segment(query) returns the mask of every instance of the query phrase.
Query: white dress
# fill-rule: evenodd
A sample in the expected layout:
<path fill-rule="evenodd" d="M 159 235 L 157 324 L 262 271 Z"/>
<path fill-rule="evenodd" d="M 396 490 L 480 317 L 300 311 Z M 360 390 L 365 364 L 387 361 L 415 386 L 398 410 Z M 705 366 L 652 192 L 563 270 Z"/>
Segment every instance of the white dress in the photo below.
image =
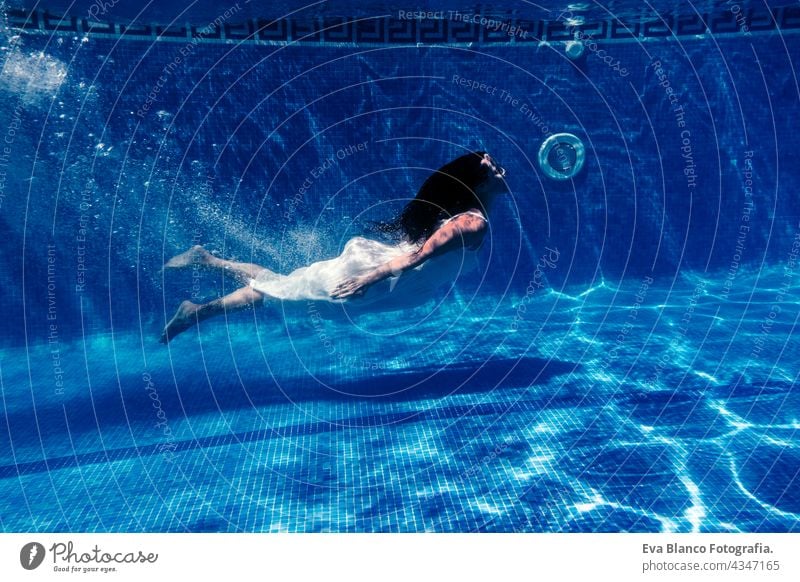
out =
<path fill-rule="evenodd" d="M 313 302 L 323 317 L 334 317 L 338 307 L 345 305 L 348 313 L 367 311 L 391 311 L 418 306 L 433 298 L 437 290 L 444 285 L 453 285 L 458 278 L 478 269 L 476 252 L 466 248 L 443 253 L 395 276 L 390 276 L 368 287 L 363 294 L 342 300 L 330 298 L 331 292 L 344 280 L 366 273 L 397 257 L 417 250 L 422 245 L 403 242 L 393 245 L 361 237 L 355 237 L 347 242 L 341 254 L 333 259 L 316 262 L 308 266 L 297 269 L 287 275 L 278 274 L 266 269 L 248 283 L 251 287 L 274 299 L 293 302 Z M 456 215 L 438 224 L 439 228 L 461 215 Z M 482 214 L 475 212 L 465 212 L 479 217 L 486 220 Z"/>

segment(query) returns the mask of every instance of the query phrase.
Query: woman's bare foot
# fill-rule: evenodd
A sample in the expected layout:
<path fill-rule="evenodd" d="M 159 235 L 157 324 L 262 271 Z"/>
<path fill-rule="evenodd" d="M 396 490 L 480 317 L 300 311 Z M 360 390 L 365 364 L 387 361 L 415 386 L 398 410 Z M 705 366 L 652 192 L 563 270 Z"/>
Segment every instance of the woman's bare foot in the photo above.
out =
<path fill-rule="evenodd" d="M 194 265 L 207 265 L 214 256 L 200 245 L 195 245 L 188 250 L 171 258 L 164 266 L 166 268 L 177 268 L 186 267 Z"/>
<path fill-rule="evenodd" d="M 165 344 L 169 342 L 181 333 L 195 325 L 198 322 L 196 313 L 200 306 L 187 300 L 181 303 L 176 313 L 163 330 L 160 341 Z"/>

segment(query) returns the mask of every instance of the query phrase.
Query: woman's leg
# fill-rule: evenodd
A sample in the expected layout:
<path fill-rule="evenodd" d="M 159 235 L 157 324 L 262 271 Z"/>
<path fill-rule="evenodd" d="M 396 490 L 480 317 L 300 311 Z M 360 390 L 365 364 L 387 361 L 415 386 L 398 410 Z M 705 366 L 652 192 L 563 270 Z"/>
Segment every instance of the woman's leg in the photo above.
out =
<path fill-rule="evenodd" d="M 204 320 L 218 315 L 232 313 L 253 306 L 261 305 L 267 296 L 250 287 L 243 287 L 229 294 L 205 304 L 195 304 L 189 301 L 184 301 L 179 307 L 175 315 L 165 327 L 161 337 L 161 343 L 167 343 L 179 334 Z"/>
<path fill-rule="evenodd" d="M 248 284 L 250 279 L 256 278 L 258 274 L 266 269 L 256 264 L 250 263 L 242 263 L 218 258 L 210 253 L 200 245 L 196 245 L 188 250 L 170 259 L 164 266 L 166 268 L 183 268 L 197 265 L 203 267 L 215 269 L 221 269 L 226 274 L 232 277 L 241 284 Z"/>

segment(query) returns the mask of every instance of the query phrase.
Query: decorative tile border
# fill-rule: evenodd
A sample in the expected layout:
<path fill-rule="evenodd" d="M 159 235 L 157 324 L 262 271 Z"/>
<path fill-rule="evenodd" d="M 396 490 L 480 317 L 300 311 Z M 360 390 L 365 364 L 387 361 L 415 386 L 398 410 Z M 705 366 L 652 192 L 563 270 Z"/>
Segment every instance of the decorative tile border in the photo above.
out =
<path fill-rule="evenodd" d="M 681 16 L 667 15 L 663 19 L 625 22 L 615 19 L 572 26 L 563 21 L 532 21 L 516 18 L 505 19 L 506 30 L 495 30 L 477 23 L 445 18 L 407 19 L 386 16 L 353 20 L 342 18 L 321 18 L 309 20 L 280 20 L 252 19 L 237 23 L 226 22 L 218 27 L 181 25 L 168 27 L 155 24 L 124 24 L 94 22 L 84 17 L 54 15 L 46 11 L 7 10 L 7 24 L 9 28 L 28 34 L 79 34 L 103 38 L 123 38 L 133 40 L 269 44 L 384 44 L 456 45 L 481 44 L 504 45 L 570 41 L 575 31 L 580 31 L 598 41 L 637 41 L 678 37 L 685 38 L 708 34 L 719 35 L 744 35 L 743 28 L 751 34 L 800 32 L 800 6 L 788 6 L 771 9 L 762 6 L 735 14 L 731 10 L 718 13 Z M 519 34 L 509 35 L 507 27 L 515 27 Z"/>

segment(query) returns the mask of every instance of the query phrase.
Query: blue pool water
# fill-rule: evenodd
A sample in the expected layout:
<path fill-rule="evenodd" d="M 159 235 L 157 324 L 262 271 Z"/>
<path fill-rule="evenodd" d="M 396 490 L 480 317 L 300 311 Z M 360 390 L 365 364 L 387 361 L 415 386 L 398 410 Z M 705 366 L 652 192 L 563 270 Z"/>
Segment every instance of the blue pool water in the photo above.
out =
<path fill-rule="evenodd" d="M 282 2 L 266 13 L 200 3 L 194 11 L 167 2 L 132 13 L 126 2 L 99 10 L 89 3 L 10 4 L 2 8 L 0 90 L 0 219 L 5 240 L 0 265 L 4 311 L 0 337 L 0 490 L 2 531 L 514 531 L 797 531 L 800 527 L 800 333 L 800 204 L 798 197 L 800 12 L 790 1 L 761 4 L 710 2 L 670 14 L 670 3 L 623 3 L 565 13 L 562 3 L 516 4 L 483 13 L 530 34 L 512 39 L 442 19 L 404 21 L 388 4 L 332 4 L 306 10 Z M 160 330 L 182 300 L 205 301 L 233 290 L 230 281 L 206 271 L 163 272 L 163 261 L 193 244 L 282 272 L 338 254 L 348 239 L 401 208 L 429 173 L 468 149 L 486 149 L 506 167 L 510 193 L 493 209 L 490 234 L 479 254 L 480 270 L 424 307 L 330 322 L 314 317 L 310 305 L 279 305 L 205 322 L 163 347 Z M 571 131 L 586 143 L 586 167 L 573 181 L 553 182 L 539 170 L 535 155 L 545 137 Z M 565 22 L 595 39 L 577 63 L 564 57 Z M 222 17 L 208 35 L 197 30 Z"/>

